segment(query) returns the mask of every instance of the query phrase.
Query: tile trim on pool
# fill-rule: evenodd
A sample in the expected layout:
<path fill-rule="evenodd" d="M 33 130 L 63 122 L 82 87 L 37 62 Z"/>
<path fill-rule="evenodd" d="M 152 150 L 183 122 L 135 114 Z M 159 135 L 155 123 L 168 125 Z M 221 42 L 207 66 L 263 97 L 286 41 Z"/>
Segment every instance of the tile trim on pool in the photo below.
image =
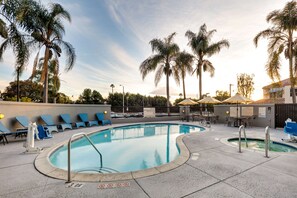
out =
<path fill-rule="evenodd" d="M 176 137 L 176 143 L 180 150 L 180 155 L 174 160 L 169 163 L 143 170 L 129 172 L 123 173 L 111 173 L 107 174 L 91 173 L 79 173 L 71 172 L 71 180 L 74 181 L 95 182 L 116 181 L 135 179 L 154 175 L 169 171 L 178 167 L 185 163 L 190 157 L 190 153 L 186 146 L 182 140 L 186 136 L 191 134 L 184 134 Z M 34 161 L 34 165 L 37 170 L 41 173 L 49 177 L 63 180 L 67 180 L 68 171 L 55 167 L 50 163 L 49 158 L 53 152 L 54 152 L 62 146 L 67 145 L 69 141 L 65 141 L 52 147 L 45 150 L 40 154 L 36 158 Z M 82 137 L 78 137 L 73 139 L 74 140 L 81 138 Z M 96 132 L 89 132 L 88 135 Z"/>

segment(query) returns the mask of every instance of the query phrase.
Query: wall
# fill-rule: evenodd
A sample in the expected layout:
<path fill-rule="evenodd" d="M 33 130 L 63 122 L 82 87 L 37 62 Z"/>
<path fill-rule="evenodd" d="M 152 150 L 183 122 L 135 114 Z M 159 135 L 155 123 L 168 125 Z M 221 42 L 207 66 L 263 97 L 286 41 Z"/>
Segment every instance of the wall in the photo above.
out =
<path fill-rule="evenodd" d="M 102 105 L 68 104 L 54 104 L 36 103 L 14 102 L 0 101 L 0 113 L 4 114 L 5 118 L 0 120 L 6 127 L 13 131 L 17 128 L 22 128 L 17 122 L 15 118 L 17 116 L 27 116 L 32 122 L 36 122 L 42 125 L 42 121 L 40 119 L 40 115 L 45 114 L 53 115 L 52 116 L 56 124 L 62 121 L 58 118 L 60 114 L 69 113 L 71 117 L 73 122 L 78 121 L 77 114 L 82 113 L 88 113 L 89 120 L 95 120 L 95 113 L 107 111 L 105 118 L 110 119 L 110 113 L 111 105 Z"/>
<path fill-rule="evenodd" d="M 275 108 L 274 104 L 258 104 L 248 105 L 244 105 L 238 104 L 239 112 L 243 113 L 242 112 L 242 107 L 253 107 L 253 114 L 257 117 L 252 121 L 252 125 L 255 126 L 260 127 L 264 127 L 268 126 L 271 128 L 275 128 Z M 230 113 L 230 107 L 235 107 L 235 109 L 237 105 L 235 104 L 231 105 L 215 105 L 214 108 L 214 114 L 219 116 L 219 123 L 226 123 L 226 117 L 228 116 L 225 111 L 229 111 Z M 259 115 L 259 110 L 262 109 L 263 109 L 265 113 L 265 118 L 264 115 Z M 243 115 L 238 115 L 241 116 Z"/>

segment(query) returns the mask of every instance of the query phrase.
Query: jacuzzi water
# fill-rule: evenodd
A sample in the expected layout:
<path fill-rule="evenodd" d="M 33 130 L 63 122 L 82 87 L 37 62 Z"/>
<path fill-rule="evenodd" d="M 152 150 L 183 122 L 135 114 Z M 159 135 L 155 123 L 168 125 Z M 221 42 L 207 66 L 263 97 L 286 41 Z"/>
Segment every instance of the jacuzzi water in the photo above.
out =
<path fill-rule="evenodd" d="M 102 155 L 103 168 L 100 169 L 100 159 L 98 154 L 85 138 L 82 138 L 73 142 L 71 148 L 71 171 L 82 172 L 100 172 L 104 173 L 115 172 L 125 172 L 141 170 L 157 166 L 168 163 L 177 158 L 179 154 L 179 150 L 176 144 L 176 139 L 179 135 L 188 133 L 204 131 L 203 127 L 189 125 L 169 124 L 141 124 L 112 128 L 95 133 L 89 136 L 90 138 Z M 67 146 L 65 145 L 54 152 L 50 157 L 50 162 L 56 167 L 67 170 Z"/>
<path fill-rule="evenodd" d="M 270 144 L 269 151 L 276 152 L 296 152 L 297 150 L 297 148 L 286 144 L 284 144 L 277 142 L 271 141 Z M 248 147 L 248 148 L 261 150 L 265 150 L 265 145 L 264 140 L 259 139 L 255 139 L 249 138 L 247 139 Z M 231 143 L 235 145 L 238 145 L 238 138 L 233 138 L 228 140 Z M 242 140 L 241 138 L 241 143 L 242 147 L 246 147 L 246 143 L 244 137 Z"/>

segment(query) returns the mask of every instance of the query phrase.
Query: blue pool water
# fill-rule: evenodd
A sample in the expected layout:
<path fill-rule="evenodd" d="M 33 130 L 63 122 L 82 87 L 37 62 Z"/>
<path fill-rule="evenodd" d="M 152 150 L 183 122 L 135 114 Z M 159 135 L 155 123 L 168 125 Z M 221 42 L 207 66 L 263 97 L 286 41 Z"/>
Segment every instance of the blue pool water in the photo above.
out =
<path fill-rule="evenodd" d="M 190 125 L 166 124 L 138 124 L 136 125 L 132 125 L 108 129 L 93 134 L 89 136 L 98 150 L 102 153 L 103 165 L 104 169 L 100 169 L 100 159 L 98 154 L 85 138 L 82 138 L 72 143 L 71 156 L 71 170 L 79 172 L 101 172 L 105 173 L 112 172 L 126 172 L 146 169 L 164 164 L 176 159 L 179 154 L 178 148 L 176 144 L 176 139 L 178 135 L 194 132 L 204 131 L 204 128 Z M 53 165 L 62 169 L 67 170 L 67 146 L 63 146 L 53 153 L 50 157 L 50 161 Z"/>

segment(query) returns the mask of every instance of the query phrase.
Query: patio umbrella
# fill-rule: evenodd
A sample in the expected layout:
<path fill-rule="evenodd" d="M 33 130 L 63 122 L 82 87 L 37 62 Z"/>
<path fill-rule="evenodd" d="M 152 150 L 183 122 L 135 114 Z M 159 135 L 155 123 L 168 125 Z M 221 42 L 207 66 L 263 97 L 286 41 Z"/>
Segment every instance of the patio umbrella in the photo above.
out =
<path fill-rule="evenodd" d="M 189 99 L 186 99 L 178 103 L 180 105 L 188 106 L 198 104 L 198 103 L 188 98 Z"/>
<path fill-rule="evenodd" d="M 233 103 L 237 105 L 237 120 L 238 118 L 238 104 L 241 103 L 247 103 L 252 102 L 252 100 L 243 96 L 238 93 L 235 94 L 235 95 L 223 101 L 225 103 Z"/>
<path fill-rule="evenodd" d="M 211 104 L 213 104 L 222 103 L 222 102 L 216 99 L 209 96 L 206 97 L 198 101 L 198 103 Z"/>

